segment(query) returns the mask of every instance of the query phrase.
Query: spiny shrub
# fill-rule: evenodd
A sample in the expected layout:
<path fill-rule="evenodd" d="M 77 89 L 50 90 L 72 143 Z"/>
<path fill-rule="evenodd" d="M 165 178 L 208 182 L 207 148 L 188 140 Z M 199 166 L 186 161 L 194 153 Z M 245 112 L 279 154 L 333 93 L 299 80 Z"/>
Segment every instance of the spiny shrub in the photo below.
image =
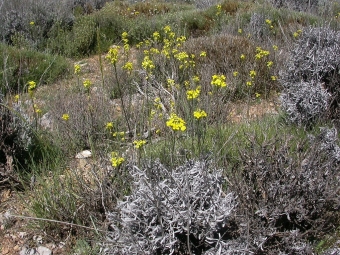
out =
<path fill-rule="evenodd" d="M 110 228 L 114 231 L 110 234 L 113 243 L 106 245 L 106 254 L 202 254 L 206 251 L 221 247 L 224 240 L 230 238 L 228 229 L 234 227 L 228 217 L 236 205 L 235 198 L 232 193 L 226 194 L 222 191 L 222 172 L 213 168 L 206 162 L 190 162 L 173 170 L 169 170 L 159 163 L 155 162 L 141 169 L 135 166 L 131 167 L 130 171 L 133 178 L 133 183 L 131 194 L 122 201 L 118 202 L 117 211 L 109 213 L 108 217 L 111 222 Z"/>
<path fill-rule="evenodd" d="M 339 59 L 340 51 L 340 32 L 333 31 L 328 26 L 316 28 L 306 28 L 296 43 L 294 49 L 290 52 L 290 56 L 284 69 L 281 73 L 281 83 L 283 87 L 283 92 L 281 98 L 282 106 L 288 113 L 289 119 L 294 122 L 308 125 L 324 115 L 328 119 L 335 120 L 339 120 L 340 114 L 339 110 L 340 96 L 340 63 Z"/>
<path fill-rule="evenodd" d="M 339 185 L 340 154 L 336 128 L 322 128 L 318 135 L 309 135 L 309 139 L 299 139 L 286 137 L 262 141 L 257 137 L 249 136 L 249 150 L 240 151 L 241 161 L 234 165 L 235 169 L 229 179 L 231 191 L 238 195 L 238 206 L 235 212 L 240 220 L 238 223 L 240 236 L 247 236 L 250 250 L 255 254 L 314 254 L 310 243 L 321 238 L 325 235 L 335 231 L 339 223 L 340 194 Z"/>

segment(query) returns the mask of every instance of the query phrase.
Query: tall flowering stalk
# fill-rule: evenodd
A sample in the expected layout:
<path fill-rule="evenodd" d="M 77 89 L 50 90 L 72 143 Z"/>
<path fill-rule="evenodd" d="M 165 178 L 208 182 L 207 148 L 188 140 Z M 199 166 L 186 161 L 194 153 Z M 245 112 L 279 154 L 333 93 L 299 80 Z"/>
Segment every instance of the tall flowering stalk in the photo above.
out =
<path fill-rule="evenodd" d="M 119 81 L 117 69 L 117 64 L 119 56 L 119 51 L 120 47 L 119 46 L 115 46 L 110 48 L 105 58 L 110 62 L 113 67 L 114 71 L 114 75 L 117 85 L 120 96 L 121 105 L 125 120 L 126 121 L 129 132 L 131 131 L 131 128 L 129 119 L 125 104 L 123 99 L 123 95 L 121 85 Z M 126 53 L 129 49 L 128 44 L 127 34 L 125 31 L 122 35 L 122 37 L 124 44 L 124 50 Z M 128 71 L 132 70 L 132 62 L 131 65 L 128 61 L 122 68 Z"/>

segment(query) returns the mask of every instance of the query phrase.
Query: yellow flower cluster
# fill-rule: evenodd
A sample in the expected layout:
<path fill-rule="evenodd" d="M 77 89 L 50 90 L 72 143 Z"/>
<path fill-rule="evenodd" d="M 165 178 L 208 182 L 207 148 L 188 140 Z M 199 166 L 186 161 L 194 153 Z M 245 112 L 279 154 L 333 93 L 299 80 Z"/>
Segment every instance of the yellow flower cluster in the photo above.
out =
<path fill-rule="evenodd" d="M 266 19 L 265 22 L 270 28 L 271 29 L 275 28 L 274 27 L 272 24 L 272 21 L 270 19 Z"/>
<path fill-rule="evenodd" d="M 256 71 L 255 70 L 251 70 L 249 73 L 249 76 L 253 79 L 254 79 L 256 75 Z"/>
<path fill-rule="evenodd" d="M 260 47 L 257 47 L 256 50 L 257 54 L 256 52 L 255 59 L 260 59 L 264 57 L 269 55 L 271 53 L 268 51 L 264 50 Z"/>
<path fill-rule="evenodd" d="M 197 109 L 199 110 L 194 111 L 194 117 L 197 119 L 203 118 L 207 117 L 207 113 L 203 110 Z"/>
<path fill-rule="evenodd" d="M 28 84 L 28 91 L 31 92 L 36 88 L 36 82 L 33 81 L 29 81 Z"/>
<path fill-rule="evenodd" d="M 297 29 L 297 31 L 293 33 L 293 37 L 295 38 L 299 37 L 302 32 L 303 31 L 299 29 L 298 31 Z"/>
<path fill-rule="evenodd" d="M 111 162 L 112 166 L 116 168 L 118 167 L 125 161 L 124 158 L 119 156 L 117 152 L 112 152 L 111 155 Z"/>
<path fill-rule="evenodd" d="M 185 131 L 186 129 L 186 124 L 184 120 L 176 115 L 175 113 L 172 113 L 170 117 L 166 123 L 166 127 L 167 126 L 171 128 L 175 131 Z"/>
<path fill-rule="evenodd" d="M 241 60 L 245 60 L 246 56 L 243 54 L 241 54 L 240 57 Z"/>
<path fill-rule="evenodd" d="M 140 148 L 148 142 L 145 140 L 135 140 L 133 143 L 135 148 L 138 149 Z"/>
<path fill-rule="evenodd" d="M 90 80 L 89 79 L 85 79 L 87 80 L 84 80 L 83 85 L 86 90 L 88 90 L 92 84 Z"/>
<path fill-rule="evenodd" d="M 110 61 L 111 64 L 115 65 L 117 62 L 118 58 L 118 54 L 120 47 L 118 46 L 114 46 L 110 48 L 108 53 L 105 58 Z"/>
<path fill-rule="evenodd" d="M 187 98 L 188 100 L 197 98 L 198 96 L 199 98 L 201 87 L 199 86 L 194 90 L 189 90 L 186 92 L 187 96 Z"/>
<path fill-rule="evenodd" d="M 122 35 L 122 39 L 124 47 L 123 45 L 123 47 L 125 52 L 128 52 L 130 48 L 128 38 L 128 34 L 127 32 L 123 32 Z"/>
<path fill-rule="evenodd" d="M 213 75 L 212 78 L 211 85 L 218 87 L 225 87 L 227 86 L 226 81 L 226 77 L 223 75 Z"/>
<path fill-rule="evenodd" d="M 222 7 L 219 3 L 216 7 L 217 10 L 216 15 L 220 15 L 222 10 Z"/>
<path fill-rule="evenodd" d="M 160 33 L 156 31 L 156 32 L 153 33 L 153 39 L 156 43 L 157 42 L 160 40 Z"/>
<path fill-rule="evenodd" d="M 63 114 L 62 117 L 63 120 L 68 121 L 70 117 L 69 114 Z"/>
<path fill-rule="evenodd" d="M 78 64 L 74 64 L 74 74 L 78 75 L 81 71 L 81 66 Z"/>
<path fill-rule="evenodd" d="M 114 126 L 113 123 L 114 122 L 109 122 L 107 123 L 105 128 L 108 130 L 112 130 Z"/>
<path fill-rule="evenodd" d="M 207 55 L 205 51 L 201 51 L 200 53 L 200 57 L 206 57 Z"/>
<path fill-rule="evenodd" d="M 153 62 L 150 58 L 149 56 L 145 56 L 142 63 L 142 67 L 149 73 L 153 72 L 152 71 L 155 67 L 155 66 Z"/>
<path fill-rule="evenodd" d="M 133 63 L 131 62 L 126 62 L 124 66 L 122 68 L 127 71 L 130 72 L 133 70 Z"/>
<path fill-rule="evenodd" d="M 273 66 L 273 62 L 272 61 L 268 61 L 267 63 L 267 67 L 270 68 Z"/>

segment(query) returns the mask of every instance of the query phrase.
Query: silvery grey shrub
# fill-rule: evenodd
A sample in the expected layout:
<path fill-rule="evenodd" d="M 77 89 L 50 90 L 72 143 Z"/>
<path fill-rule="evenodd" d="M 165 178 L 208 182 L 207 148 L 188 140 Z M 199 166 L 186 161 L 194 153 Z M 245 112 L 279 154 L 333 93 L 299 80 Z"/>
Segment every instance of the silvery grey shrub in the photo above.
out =
<path fill-rule="evenodd" d="M 314 28 L 310 27 L 305 29 L 289 54 L 288 60 L 280 74 L 280 82 L 283 88 L 281 96 L 281 103 L 283 108 L 288 114 L 288 118 L 293 122 L 305 125 L 309 125 L 319 119 L 339 120 L 340 114 L 339 108 L 340 98 L 340 32 L 334 31 L 327 26 Z"/>
<path fill-rule="evenodd" d="M 228 247 L 235 247 L 225 241 L 229 224 L 229 218 L 236 204 L 235 197 L 233 193 L 225 194 L 222 189 L 223 182 L 221 170 L 214 169 L 207 162 L 191 161 L 173 170 L 169 170 L 158 162 L 154 162 L 141 169 L 135 166 L 130 168 L 133 179 L 131 194 L 125 197 L 124 201 L 119 201 L 116 212 L 112 212 L 108 214 L 113 231 L 110 237 L 111 242 L 107 244 L 105 250 L 105 254 L 187 254 L 191 252 L 191 254 L 218 254 L 213 251 L 222 251 Z M 229 248 L 230 253 L 236 250 Z"/>

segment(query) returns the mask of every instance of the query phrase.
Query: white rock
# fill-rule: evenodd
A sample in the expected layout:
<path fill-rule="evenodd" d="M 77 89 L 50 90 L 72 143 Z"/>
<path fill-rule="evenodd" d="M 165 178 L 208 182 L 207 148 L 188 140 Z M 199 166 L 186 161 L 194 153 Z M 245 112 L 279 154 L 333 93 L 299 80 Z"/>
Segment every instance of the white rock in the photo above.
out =
<path fill-rule="evenodd" d="M 79 159 L 88 158 L 92 156 L 92 154 L 90 150 L 85 150 L 81 152 L 76 155 L 75 158 Z"/>
<path fill-rule="evenodd" d="M 37 249 L 37 251 L 39 254 L 40 255 L 51 255 L 52 253 L 53 252 L 49 249 L 45 247 L 41 246 L 40 245 Z"/>

